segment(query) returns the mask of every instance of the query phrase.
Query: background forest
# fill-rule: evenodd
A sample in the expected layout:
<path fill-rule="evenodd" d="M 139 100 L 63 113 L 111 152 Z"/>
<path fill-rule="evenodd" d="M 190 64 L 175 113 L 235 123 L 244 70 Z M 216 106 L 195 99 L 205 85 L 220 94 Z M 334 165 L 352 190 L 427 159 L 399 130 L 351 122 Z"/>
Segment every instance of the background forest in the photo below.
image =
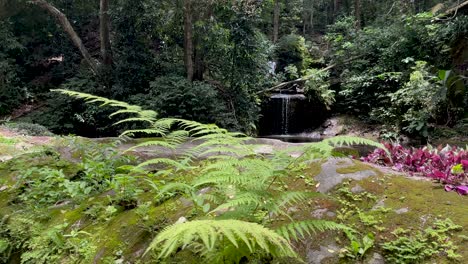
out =
<path fill-rule="evenodd" d="M 0 263 L 119 263 L 365 263 L 461 263 L 468 258 L 468 89 L 468 1 L 398 0 L 95 0 L 0 0 Z M 300 144 L 288 139 L 303 136 Z"/>
<path fill-rule="evenodd" d="M 123 0 L 113 1 L 65 0 L 35 1 L 3 0 L 0 5 L 0 116 L 19 118 L 15 121 L 38 123 L 59 134 L 76 134 L 94 137 L 118 134 L 106 110 L 63 96 L 49 93 L 50 89 L 59 88 L 85 92 L 124 101 L 155 110 L 161 115 L 218 124 L 222 127 L 255 135 L 258 131 L 261 103 L 268 95 L 264 91 L 281 82 L 306 76 L 299 84 L 305 87 L 306 93 L 336 113 L 353 114 L 371 123 L 384 124 L 389 137 L 402 133 L 425 137 L 438 132 L 436 128 L 448 126 L 459 132 L 467 131 L 467 92 L 466 88 L 468 20 L 464 1 L 404 0 L 393 1 L 347 0 L 268 0 L 264 1 L 248 0 L 224 1 L 202 0 Z M 317 71 L 333 64 L 329 71 Z"/>

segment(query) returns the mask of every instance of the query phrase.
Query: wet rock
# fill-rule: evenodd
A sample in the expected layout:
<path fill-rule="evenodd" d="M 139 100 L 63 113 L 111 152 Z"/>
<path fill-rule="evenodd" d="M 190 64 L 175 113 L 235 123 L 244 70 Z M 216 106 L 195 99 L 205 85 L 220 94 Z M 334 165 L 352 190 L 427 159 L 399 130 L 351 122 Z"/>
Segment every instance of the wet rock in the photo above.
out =
<path fill-rule="evenodd" d="M 383 256 L 377 253 L 374 253 L 372 257 L 369 261 L 366 262 L 366 264 L 385 264 L 385 260 Z"/>
<path fill-rule="evenodd" d="M 351 192 L 355 193 L 359 193 L 364 191 L 364 189 L 359 185 L 354 186 L 352 189 L 351 187 Z"/>
<path fill-rule="evenodd" d="M 327 128 L 331 126 L 332 125 L 333 125 L 332 121 L 331 120 L 327 120 L 320 126 L 323 128 Z"/>
<path fill-rule="evenodd" d="M 318 218 L 319 219 L 323 218 L 324 214 L 326 214 L 328 211 L 328 209 L 316 209 L 318 210 L 314 210 L 311 214 L 314 218 Z"/>
<path fill-rule="evenodd" d="M 296 207 L 290 207 L 292 208 L 288 208 L 287 212 L 290 213 L 298 212 L 300 210 Z"/>
<path fill-rule="evenodd" d="M 202 195 L 206 194 L 211 191 L 211 187 L 207 187 L 205 188 L 204 188 L 199 191 L 198 191 L 197 195 Z"/>
<path fill-rule="evenodd" d="M 14 156 L 5 155 L 4 156 L 0 156 L 0 162 L 4 162 L 12 159 L 13 157 Z"/>
<path fill-rule="evenodd" d="M 339 247 L 335 244 L 330 244 L 332 245 L 324 246 L 320 246 L 320 250 L 312 250 L 307 253 L 307 263 L 312 264 L 321 264 L 325 259 L 337 256 L 339 253 Z"/>
<path fill-rule="evenodd" d="M 327 216 L 331 218 L 334 218 L 336 215 L 336 213 L 330 211 L 326 213 Z"/>
<path fill-rule="evenodd" d="M 394 213 L 401 214 L 407 213 L 409 212 L 409 208 L 405 207 L 406 208 L 402 208 L 394 211 L 396 212 Z"/>
<path fill-rule="evenodd" d="M 372 176 L 376 176 L 375 172 L 371 170 L 367 170 L 344 174 L 337 173 L 337 169 L 349 167 L 354 165 L 353 161 L 348 158 L 342 158 L 338 159 L 330 159 L 321 165 L 322 170 L 320 174 L 315 177 L 315 179 L 319 184 L 317 188 L 317 192 L 326 193 L 342 182 L 347 179 L 361 180 Z"/>
<path fill-rule="evenodd" d="M 379 209 L 380 208 L 386 207 L 385 206 L 385 199 L 382 199 L 380 200 L 373 206 L 371 210 L 374 211 Z"/>
<path fill-rule="evenodd" d="M 70 227 L 74 230 L 78 230 L 84 227 L 85 223 L 86 222 L 82 219 L 81 219 L 77 221 Z"/>
<path fill-rule="evenodd" d="M 184 207 L 188 207 L 193 205 L 193 202 L 190 200 L 183 197 L 182 196 L 179 200 Z"/>

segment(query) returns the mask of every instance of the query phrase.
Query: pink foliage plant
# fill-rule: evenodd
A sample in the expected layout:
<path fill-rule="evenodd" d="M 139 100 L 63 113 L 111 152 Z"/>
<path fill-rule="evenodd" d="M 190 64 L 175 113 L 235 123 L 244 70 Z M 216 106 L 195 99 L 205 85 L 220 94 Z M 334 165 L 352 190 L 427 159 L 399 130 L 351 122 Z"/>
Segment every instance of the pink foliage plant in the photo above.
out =
<path fill-rule="evenodd" d="M 447 184 L 454 189 L 461 194 L 466 194 L 468 182 L 468 150 L 457 147 L 450 146 L 434 148 L 430 146 L 419 148 L 406 148 L 398 144 L 384 143 L 392 157 L 388 156 L 387 152 L 382 149 L 377 149 L 366 157 L 362 158 L 363 161 L 380 165 L 389 166 L 398 171 L 406 172 L 411 175 L 423 176 L 432 178 L 444 184 Z"/>

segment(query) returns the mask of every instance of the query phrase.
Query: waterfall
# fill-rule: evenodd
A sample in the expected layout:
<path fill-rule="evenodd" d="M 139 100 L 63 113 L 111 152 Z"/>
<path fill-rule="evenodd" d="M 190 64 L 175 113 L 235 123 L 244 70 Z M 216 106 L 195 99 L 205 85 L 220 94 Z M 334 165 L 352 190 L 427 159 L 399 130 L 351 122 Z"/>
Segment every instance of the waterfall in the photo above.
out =
<path fill-rule="evenodd" d="M 289 122 L 290 102 L 290 97 L 288 96 L 281 98 L 281 111 L 282 115 L 281 126 L 281 131 L 283 135 L 287 135 L 288 134 L 289 126 Z"/>
<path fill-rule="evenodd" d="M 298 101 L 306 100 L 304 94 L 276 94 L 271 97 L 272 101 L 276 101 L 276 106 L 280 108 L 276 110 L 280 119 L 281 120 L 277 120 L 278 124 L 278 130 L 279 134 L 286 135 L 291 132 L 291 123 L 295 110 L 294 108 Z"/>
<path fill-rule="evenodd" d="M 327 110 L 324 106 L 318 99 L 307 97 L 301 93 L 295 93 L 291 94 L 289 90 L 285 92 L 273 94 L 267 99 L 262 102 L 262 107 L 259 128 L 259 136 L 290 137 L 295 136 L 311 130 L 320 126 L 327 117 Z"/>

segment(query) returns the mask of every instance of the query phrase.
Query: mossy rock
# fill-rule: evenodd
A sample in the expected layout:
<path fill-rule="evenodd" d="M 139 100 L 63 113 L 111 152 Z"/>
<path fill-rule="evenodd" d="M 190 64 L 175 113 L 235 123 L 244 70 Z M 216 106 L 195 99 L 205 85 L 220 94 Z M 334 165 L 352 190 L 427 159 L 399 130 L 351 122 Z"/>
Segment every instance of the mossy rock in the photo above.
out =
<path fill-rule="evenodd" d="M 462 230 L 451 234 L 450 239 L 458 248 L 455 252 L 462 256 L 459 260 L 468 259 L 468 244 L 466 238 L 468 234 L 468 218 L 465 214 L 468 210 L 468 199 L 453 192 L 449 193 L 444 190 L 442 185 L 426 179 L 413 178 L 402 175 L 385 173 L 368 164 L 355 161 L 337 169 L 337 174 L 350 174 L 370 170 L 375 171 L 376 175 L 364 179 L 356 180 L 348 179 L 334 188 L 329 196 L 318 197 L 309 202 L 294 207 L 291 216 L 296 220 L 305 220 L 313 218 L 317 211 L 320 218 L 343 223 L 358 230 L 361 236 L 370 232 L 375 235 L 374 247 L 364 256 L 364 260 L 339 259 L 339 250 L 334 250 L 333 256 L 323 259 L 319 263 L 354 263 L 360 261 L 367 263 L 375 252 L 385 256 L 386 252 L 382 250 L 381 243 L 398 239 L 391 233 L 399 228 L 410 230 L 414 233 L 430 227 L 437 220 L 451 219 L 456 224 L 462 226 Z M 336 243 L 340 249 L 349 246 L 350 241 L 343 234 L 332 232 L 321 232 L 295 243 L 295 247 L 303 258 L 314 258 L 311 254 Z M 341 190 L 347 190 L 348 195 L 358 197 L 356 201 L 349 202 L 358 209 L 344 209 L 341 199 L 346 199 Z M 427 259 L 422 263 L 453 263 L 442 253 Z M 290 190 L 301 184 L 289 183 Z M 314 189 L 313 185 L 308 187 Z M 347 214 L 346 218 L 341 217 Z"/>

